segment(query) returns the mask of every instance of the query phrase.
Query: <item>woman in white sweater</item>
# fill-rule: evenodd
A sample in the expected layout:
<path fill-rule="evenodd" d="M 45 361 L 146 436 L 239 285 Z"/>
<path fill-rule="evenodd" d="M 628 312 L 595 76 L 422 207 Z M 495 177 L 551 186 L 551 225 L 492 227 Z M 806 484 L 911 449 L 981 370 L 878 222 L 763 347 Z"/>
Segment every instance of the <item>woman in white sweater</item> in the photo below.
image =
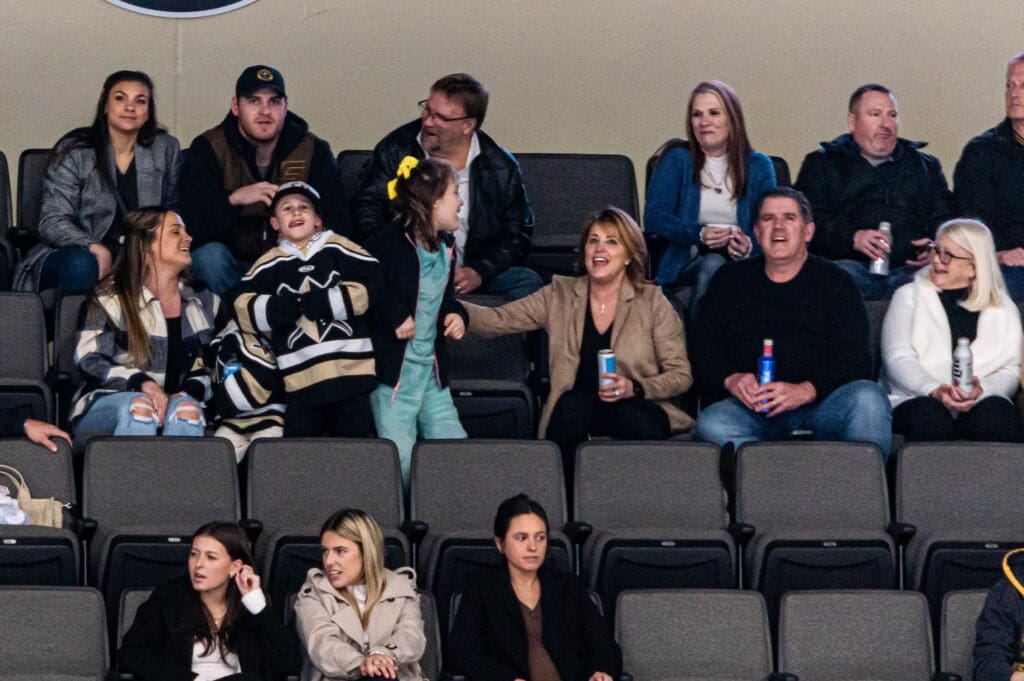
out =
<path fill-rule="evenodd" d="M 893 429 L 910 440 L 954 440 L 1019 441 L 1021 437 L 1020 419 L 1011 400 L 1020 387 L 1022 332 L 1019 313 L 1006 291 L 990 232 L 981 222 L 956 218 L 938 228 L 930 265 L 919 272 L 913 281 L 897 290 L 887 311 L 882 332 L 883 385 L 887 388 L 893 408 Z M 968 338 L 973 355 L 973 384 L 955 387 L 952 383 L 952 357 L 958 338 Z"/>

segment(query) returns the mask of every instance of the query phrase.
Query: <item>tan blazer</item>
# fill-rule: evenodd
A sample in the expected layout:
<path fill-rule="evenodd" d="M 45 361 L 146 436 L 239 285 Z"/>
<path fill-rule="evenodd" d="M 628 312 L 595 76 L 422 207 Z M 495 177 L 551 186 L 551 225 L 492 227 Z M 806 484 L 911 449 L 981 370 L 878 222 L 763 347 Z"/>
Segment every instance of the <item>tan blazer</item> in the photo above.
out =
<path fill-rule="evenodd" d="M 611 348 L 615 353 L 618 373 L 642 384 L 646 398 L 654 401 L 666 411 L 673 434 L 689 430 L 694 423 L 691 417 L 671 403 L 669 399 L 683 393 L 692 386 L 692 376 L 681 319 L 656 284 L 645 284 L 635 287 L 627 279 L 622 283 L 611 336 Z M 469 330 L 485 337 L 544 328 L 549 336 L 551 394 L 542 411 L 538 437 L 544 438 L 552 411 L 560 396 L 573 387 L 579 362 L 585 316 L 589 301 L 588 278 L 554 276 L 552 283 L 526 298 L 493 308 L 464 303 L 469 315 Z"/>
<path fill-rule="evenodd" d="M 305 652 L 302 678 L 307 681 L 360 678 L 358 667 L 365 657 L 363 651 L 364 631 L 357 611 L 331 584 L 320 568 L 312 568 L 295 601 L 296 624 Z M 393 654 L 398 664 L 399 681 L 421 681 L 423 677 L 418 663 L 423 654 L 426 643 L 418 596 L 415 590 L 415 573 L 408 567 L 396 571 L 385 570 L 386 581 L 383 594 L 371 612 L 368 630 L 370 650 Z"/>

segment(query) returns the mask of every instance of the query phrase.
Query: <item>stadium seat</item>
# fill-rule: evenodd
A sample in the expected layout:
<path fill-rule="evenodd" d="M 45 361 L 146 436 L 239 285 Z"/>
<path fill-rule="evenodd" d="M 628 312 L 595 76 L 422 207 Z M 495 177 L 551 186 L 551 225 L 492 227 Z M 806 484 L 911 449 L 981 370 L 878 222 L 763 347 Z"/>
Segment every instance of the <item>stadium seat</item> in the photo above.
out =
<path fill-rule="evenodd" d="M 640 217 L 635 174 L 632 162 L 627 156 L 607 154 L 537 153 L 517 153 L 524 184 L 535 218 L 533 239 L 527 263 L 547 280 L 554 274 L 573 274 L 577 260 L 581 228 L 586 215 L 610 205 L 621 208 L 639 221 Z"/>
<path fill-rule="evenodd" d="M 343 203 L 348 213 L 350 224 L 345 227 L 350 229 L 353 216 L 353 201 L 357 194 L 358 189 L 372 156 L 372 150 L 343 150 L 337 154 L 337 159 Z"/>
<path fill-rule="evenodd" d="M 79 544 L 77 536 L 70 530 L 71 515 L 66 510 L 64 526 L 60 529 L 33 525 L 14 525 L 0 524 L 0 585 L 61 585 L 70 586 L 79 584 Z M 52 498 L 68 504 L 75 504 L 76 498 L 70 448 L 64 440 L 54 439 L 58 447 L 58 452 L 52 452 L 23 438 L 0 440 L 0 463 L 15 468 L 24 478 L 33 498 Z M 0 485 L 6 486 L 14 496 L 14 485 L 4 476 L 0 476 Z"/>
<path fill-rule="evenodd" d="M 151 587 L 185 573 L 192 531 L 212 520 L 238 521 L 240 513 L 236 466 L 233 448 L 227 440 L 215 438 L 159 437 L 98 437 L 90 440 L 85 451 L 83 491 L 83 515 L 97 525 L 96 535 L 88 545 L 89 583 L 102 591 L 108 604 L 107 617 L 114 635 L 121 593 L 128 588 Z"/>
<path fill-rule="evenodd" d="M 424 535 L 420 544 L 417 566 L 423 586 L 434 594 L 443 633 L 448 630 L 448 612 L 452 593 L 475 577 L 487 566 L 503 564 L 503 559 L 494 544 L 493 519 L 499 503 L 506 498 L 523 493 L 538 501 L 546 511 L 551 529 L 546 563 L 564 571 L 573 568 L 571 543 L 563 532 L 567 514 L 560 453 L 552 442 L 543 441 L 473 440 L 430 440 L 417 443 L 413 453 L 411 475 L 410 520 Z"/>
<path fill-rule="evenodd" d="M 772 655 L 767 614 L 763 597 L 758 592 L 698 589 L 625 591 L 619 596 L 615 624 L 616 638 L 622 650 L 624 670 L 637 680 L 704 681 L 710 679 L 766 680 L 772 670 Z"/>
<path fill-rule="evenodd" d="M 321 567 L 320 530 L 325 520 L 336 511 L 346 507 L 362 509 L 372 515 L 383 530 L 386 550 L 385 563 L 390 569 L 409 564 L 408 541 L 400 529 L 404 518 L 400 468 L 397 450 L 389 440 L 371 440 L 272 438 L 255 440 L 249 451 L 246 517 L 259 522 L 262 528 L 255 546 L 255 560 L 267 591 L 276 607 L 282 607 L 288 594 L 297 592 L 311 567 Z"/>
<path fill-rule="evenodd" d="M 856 590 L 854 591 L 789 592 L 782 598 L 779 628 L 778 672 L 795 676 L 800 681 L 930 681 L 934 670 L 933 649 L 927 603 L 922 594 L 914 592 Z"/>
<path fill-rule="evenodd" d="M 577 451 L 573 518 L 594 528 L 581 550 L 581 570 L 588 578 L 588 585 L 601 595 L 604 612 L 612 619 L 618 594 L 626 589 L 727 588 L 735 586 L 735 545 L 728 531 L 729 520 L 719 476 L 719 450 L 714 444 L 670 442 L 595 442 L 582 444 Z"/>
<path fill-rule="evenodd" d="M 0 151 L 0 291 L 10 290 L 15 260 L 15 254 L 14 247 L 10 240 L 12 224 L 13 224 L 10 174 L 6 155 Z"/>
<path fill-rule="evenodd" d="M 52 149 L 33 148 L 24 150 L 19 157 L 17 192 L 17 226 L 20 231 L 33 238 L 38 238 L 38 230 L 43 193 L 43 181 L 45 176 L 46 168 Z"/>
<path fill-rule="evenodd" d="M 791 175 L 788 163 L 784 158 L 777 156 L 770 156 L 775 174 L 777 186 L 792 186 Z"/>
<path fill-rule="evenodd" d="M 146 589 L 127 589 L 122 592 L 119 606 L 116 648 L 119 649 L 124 636 L 131 627 L 134 621 L 135 616 L 139 608 L 150 596 L 153 590 L 146 587 Z"/>
<path fill-rule="evenodd" d="M 419 591 L 420 605 L 426 639 L 426 646 L 424 653 L 419 662 L 423 675 L 430 681 L 439 681 L 442 674 L 443 662 L 441 647 L 441 637 L 436 606 L 432 595 L 428 592 Z"/>
<path fill-rule="evenodd" d="M 747 584 L 765 594 L 770 614 L 776 614 L 780 595 L 791 590 L 838 588 L 884 589 L 896 587 L 896 553 L 893 540 L 888 534 L 889 508 L 882 456 L 875 445 L 856 443 L 814 442 L 779 442 L 742 444 L 737 454 L 736 522 L 752 526 L 754 534 L 743 555 Z"/>
<path fill-rule="evenodd" d="M 2 292 L 0 296 L 0 317 L 3 321 L 2 351 L 0 355 L 0 408 L 9 409 L 28 408 L 33 418 L 51 422 L 53 409 L 52 393 L 46 381 L 48 369 L 46 326 L 42 301 L 33 293 Z"/>
<path fill-rule="evenodd" d="M 929 600 L 933 621 L 938 622 L 943 596 L 951 590 L 990 588 L 1002 575 L 1001 564 L 1004 554 L 1010 549 L 1024 545 L 1024 518 L 1019 511 L 1024 505 L 1024 490 L 1019 483 L 1024 477 L 1024 444 L 958 442 L 954 443 L 914 443 L 905 445 L 900 452 L 897 464 L 896 518 L 917 528 L 906 549 L 906 569 L 909 587 L 922 591 Z"/>
<path fill-rule="evenodd" d="M 973 670 L 973 649 L 975 641 L 976 623 L 984 605 L 988 591 L 983 590 L 967 590 L 948 592 L 943 599 L 939 644 L 939 671 L 948 674 L 955 674 L 965 681 L 972 678 Z"/>
<path fill-rule="evenodd" d="M 0 680 L 51 679 L 55 681 L 103 681 L 108 673 L 109 663 L 103 601 L 99 592 L 91 588 L 77 587 L 30 586 L 10 587 L 0 587 L 0 621 L 4 630 L 0 640 Z"/>
<path fill-rule="evenodd" d="M 83 295 L 72 295 L 61 298 L 58 302 L 54 328 L 53 365 L 56 375 L 57 418 L 59 423 L 67 425 L 71 407 L 71 398 L 81 383 L 82 379 L 74 360 L 75 353 L 79 313 L 87 297 Z"/>

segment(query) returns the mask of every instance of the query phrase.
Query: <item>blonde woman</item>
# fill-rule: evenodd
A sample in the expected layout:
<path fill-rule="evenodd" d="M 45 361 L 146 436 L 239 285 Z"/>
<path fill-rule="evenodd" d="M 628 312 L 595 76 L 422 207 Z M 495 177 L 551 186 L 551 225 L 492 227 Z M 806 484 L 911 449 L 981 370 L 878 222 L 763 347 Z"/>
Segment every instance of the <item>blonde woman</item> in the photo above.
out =
<path fill-rule="evenodd" d="M 322 681 L 335 678 L 354 679 L 397 679 L 401 681 L 420 681 L 422 677 L 419 664 L 426 642 L 413 571 L 407 567 L 393 572 L 383 566 L 384 545 L 380 528 L 370 515 L 358 509 L 344 509 L 331 516 L 321 530 L 323 568 L 311 568 L 295 602 L 297 629 L 306 653 L 302 677 L 305 681 Z"/>
<path fill-rule="evenodd" d="M 883 385 L 887 389 L 893 408 L 893 428 L 910 440 L 954 440 L 1017 441 L 1021 439 L 1020 419 L 1011 401 L 1020 385 L 1022 331 L 1018 310 L 1007 293 L 999 267 L 991 233 L 981 222 L 958 218 L 945 223 L 938 229 L 929 266 L 920 271 L 912 282 L 897 290 L 887 311 L 882 332 Z M 969 385 L 957 386 L 952 383 L 952 357 L 958 338 L 968 338 L 973 355 L 973 380 Z"/>

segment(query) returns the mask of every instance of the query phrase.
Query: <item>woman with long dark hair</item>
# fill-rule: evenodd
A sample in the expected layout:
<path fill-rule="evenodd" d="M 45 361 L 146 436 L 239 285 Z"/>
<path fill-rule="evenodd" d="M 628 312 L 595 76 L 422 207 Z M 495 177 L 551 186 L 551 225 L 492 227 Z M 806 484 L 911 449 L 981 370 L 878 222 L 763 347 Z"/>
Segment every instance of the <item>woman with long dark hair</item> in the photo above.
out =
<path fill-rule="evenodd" d="M 38 227 L 42 243 L 33 248 L 19 267 L 15 288 L 30 290 L 56 289 L 58 296 L 85 292 L 109 271 L 121 244 L 120 222 L 124 214 L 141 206 L 156 205 L 173 206 L 177 201 L 176 188 L 180 164 L 180 142 L 158 126 L 153 81 L 141 71 L 117 71 L 105 79 L 91 126 L 74 129 L 58 141 L 47 167 Z"/>
<path fill-rule="evenodd" d="M 208 291 L 193 291 L 182 278 L 191 261 L 191 240 L 179 215 L 162 207 L 149 207 L 128 213 L 122 223 L 124 243 L 110 273 L 97 286 L 80 319 L 74 359 L 84 381 L 76 396 L 71 416 L 74 434 L 155 435 L 161 427 L 164 435 L 202 436 L 205 424 L 202 405 L 211 395 L 211 382 L 204 363 L 205 350 L 214 337 L 221 300 Z"/>
<path fill-rule="evenodd" d="M 212 522 L 199 528 L 193 537 L 188 562 L 188 574 L 157 587 L 147 601 L 141 605 L 119 651 L 119 670 L 131 673 L 140 681 L 209 681 L 226 678 L 259 681 L 268 680 L 293 669 L 298 661 L 295 637 L 282 623 L 280 611 L 268 603 L 252 565 L 253 561 L 247 537 L 236 523 Z"/>

